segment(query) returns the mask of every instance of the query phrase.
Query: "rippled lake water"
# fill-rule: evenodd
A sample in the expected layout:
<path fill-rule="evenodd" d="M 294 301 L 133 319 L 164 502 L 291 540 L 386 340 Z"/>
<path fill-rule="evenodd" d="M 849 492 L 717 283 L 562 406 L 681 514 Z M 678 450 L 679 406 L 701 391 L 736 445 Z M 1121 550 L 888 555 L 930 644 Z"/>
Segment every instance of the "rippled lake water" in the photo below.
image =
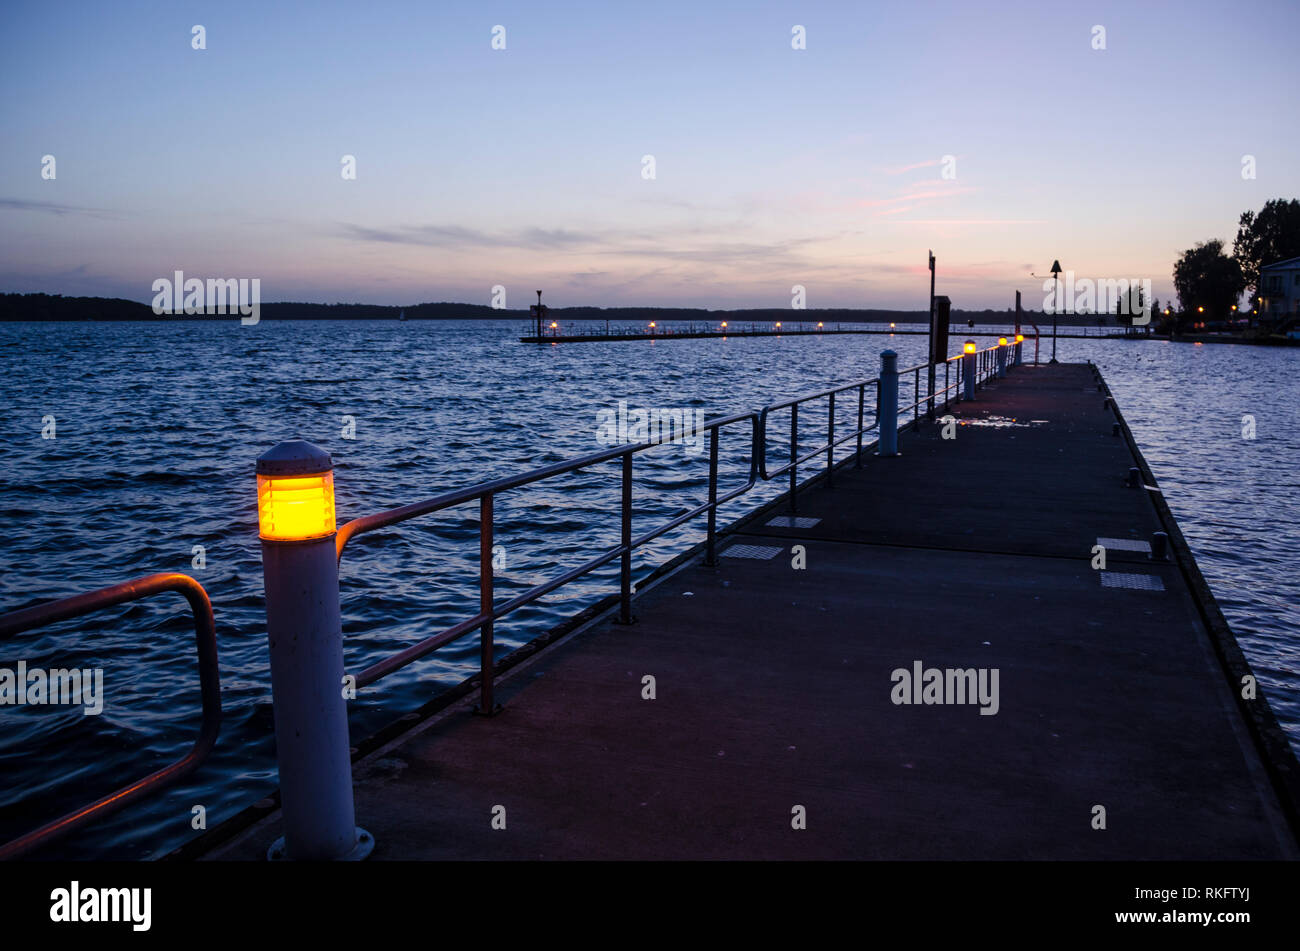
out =
<path fill-rule="evenodd" d="M 195 778 L 96 826 L 59 850 L 69 856 L 155 857 L 191 837 L 191 807 L 202 803 L 212 826 L 276 786 L 253 465 L 257 456 L 280 440 L 300 436 L 329 449 L 335 461 L 338 521 L 597 450 L 598 410 L 617 406 L 701 408 L 709 418 L 752 409 L 805 391 L 877 375 L 880 351 L 892 347 L 905 367 L 922 361 L 925 337 L 855 335 L 534 346 L 518 343 L 519 322 L 174 322 L 158 323 L 0 324 L 5 417 L 0 445 L 0 613 L 156 571 L 191 572 L 211 594 L 217 619 L 224 719 L 218 747 Z M 1293 742 L 1300 741 L 1300 478 L 1300 352 L 1279 349 L 1099 340 L 1061 340 L 1059 358 L 1100 364 L 1207 578 Z M 0 642 L 0 667 L 103 667 L 107 702 L 102 716 L 83 716 L 79 707 L 6 707 L 0 737 L 0 842 L 180 757 L 192 742 L 200 719 L 192 631 L 183 600 L 165 595 Z M 353 671 L 476 612 L 477 508 L 471 505 L 366 536 L 350 546 L 341 570 L 346 662 Z M 617 464 L 519 490 L 498 500 L 496 518 L 507 567 L 496 574 L 498 599 L 515 594 L 617 542 Z M 353 736 L 361 737 L 477 670 L 477 640 L 471 636 L 385 679 L 350 705 Z M 675 445 L 637 457 L 636 530 L 648 529 L 704 499 L 708 458 Z M 560 590 L 497 625 L 501 654 L 615 589 L 612 570 Z M 640 574 L 702 538 L 702 523 L 687 525 L 637 554 Z M 737 427 L 722 439 L 722 489 L 745 481 L 749 433 Z M 776 495 L 782 486 L 764 483 L 723 510 L 720 525 Z M 1019 493 L 1050 512 L 1052 487 L 1025 483 Z M 1241 436 L 1245 415 L 1254 416 L 1256 439 Z M 53 416 L 57 438 L 42 439 L 43 419 Z M 206 568 L 192 568 L 194 546 L 204 547 Z M 344 416 L 355 419 L 355 439 L 343 439 Z"/>

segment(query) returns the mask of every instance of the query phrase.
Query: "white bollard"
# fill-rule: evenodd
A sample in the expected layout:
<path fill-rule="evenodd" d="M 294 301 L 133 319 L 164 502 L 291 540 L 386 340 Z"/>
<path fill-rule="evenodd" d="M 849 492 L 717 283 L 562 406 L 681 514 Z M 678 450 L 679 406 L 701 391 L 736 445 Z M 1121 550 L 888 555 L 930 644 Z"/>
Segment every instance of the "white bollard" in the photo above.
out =
<path fill-rule="evenodd" d="M 888 350 L 881 353 L 880 390 L 878 411 L 879 425 L 878 456 L 897 456 L 897 431 L 899 374 L 897 368 L 897 355 L 894 351 Z"/>
<path fill-rule="evenodd" d="M 257 459 L 259 525 L 262 548 L 275 729 L 284 836 L 269 848 L 269 860 L 358 860 L 372 851 L 373 838 L 355 825 L 347 708 L 343 693 L 344 670 L 336 550 L 332 462 L 328 453 L 305 441 L 295 440 L 277 445 Z"/>

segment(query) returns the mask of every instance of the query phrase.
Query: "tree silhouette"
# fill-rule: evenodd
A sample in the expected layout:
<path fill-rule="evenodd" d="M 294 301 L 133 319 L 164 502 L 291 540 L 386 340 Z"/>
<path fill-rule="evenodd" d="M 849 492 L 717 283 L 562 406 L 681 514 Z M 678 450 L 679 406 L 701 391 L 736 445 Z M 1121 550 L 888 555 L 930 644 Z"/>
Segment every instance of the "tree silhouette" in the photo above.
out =
<path fill-rule="evenodd" d="M 1203 319 L 1223 318 L 1231 313 L 1230 307 L 1238 301 L 1246 283 L 1237 260 L 1225 254 L 1223 241 L 1215 239 L 1198 243 L 1195 247 L 1184 251 L 1174 267 L 1174 282 L 1182 313 L 1178 321 L 1180 328 L 1182 319 L 1189 316 L 1194 320 L 1198 314 L 1197 307 L 1204 307 Z"/>
<path fill-rule="evenodd" d="M 1258 214 L 1249 210 L 1240 216 L 1239 227 L 1234 244 L 1234 256 L 1239 265 L 1245 282 L 1251 289 L 1252 305 L 1261 295 L 1259 289 L 1259 271 L 1262 266 L 1281 260 L 1300 256 L 1300 200 L 1273 199 L 1267 202 Z"/>

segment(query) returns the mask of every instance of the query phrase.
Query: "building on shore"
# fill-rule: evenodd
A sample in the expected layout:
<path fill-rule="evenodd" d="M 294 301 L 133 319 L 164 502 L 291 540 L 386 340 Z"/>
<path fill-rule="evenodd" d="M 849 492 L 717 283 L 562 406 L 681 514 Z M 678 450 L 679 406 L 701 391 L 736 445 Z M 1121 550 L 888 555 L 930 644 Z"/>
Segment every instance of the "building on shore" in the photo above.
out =
<path fill-rule="evenodd" d="M 1293 257 L 1260 267 L 1258 289 L 1258 309 L 1260 318 L 1272 325 L 1275 331 L 1282 332 L 1295 329 L 1300 322 L 1300 257 Z"/>

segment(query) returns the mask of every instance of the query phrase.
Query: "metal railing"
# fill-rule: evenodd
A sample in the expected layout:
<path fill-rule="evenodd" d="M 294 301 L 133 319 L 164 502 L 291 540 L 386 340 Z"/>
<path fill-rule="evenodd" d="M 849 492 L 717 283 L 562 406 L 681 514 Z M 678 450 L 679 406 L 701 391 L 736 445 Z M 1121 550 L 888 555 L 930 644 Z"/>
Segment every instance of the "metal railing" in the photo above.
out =
<path fill-rule="evenodd" d="M 210 600 L 203 586 L 190 576 L 177 573 L 158 573 L 61 600 L 49 602 L 0 616 L 0 638 L 7 638 L 19 633 L 167 591 L 179 591 L 188 601 L 194 620 L 202 702 L 202 721 L 196 743 L 184 757 L 157 771 L 94 802 L 0 846 L 0 861 L 15 858 L 104 816 L 117 811 L 193 772 L 213 748 L 219 731 L 221 716 L 220 688 L 214 617 Z"/>
<path fill-rule="evenodd" d="M 710 434 L 708 500 L 649 532 L 633 537 L 633 458 L 639 452 L 677 441 L 672 439 L 616 447 L 514 476 L 482 483 L 419 502 L 350 521 L 339 529 L 335 543 L 339 559 L 350 541 L 359 535 L 414 518 L 478 500 L 480 509 L 479 613 L 364 669 L 356 677 L 356 687 L 362 687 L 475 630 L 480 630 L 480 710 L 489 714 L 493 709 L 493 627 L 495 620 L 533 602 L 556 589 L 620 558 L 619 621 L 631 624 L 631 557 L 634 550 L 688 521 L 707 513 L 706 559 L 712 564 L 715 557 L 717 507 L 747 492 L 756 484 L 756 466 L 761 440 L 758 413 L 744 413 L 708 422 L 681 435 Z M 494 602 L 492 555 L 494 528 L 494 500 L 500 493 L 617 459 L 621 461 L 621 541 L 592 559 L 538 585 L 499 605 Z M 748 482 L 719 496 L 718 486 L 719 429 L 745 421 L 750 421 L 751 461 Z"/>
<path fill-rule="evenodd" d="M 799 466 L 825 453 L 826 458 L 825 477 L 828 485 L 832 484 L 835 447 L 856 438 L 855 468 L 860 468 L 864 434 L 878 426 L 880 395 L 879 378 L 851 383 L 794 398 L 766 406 L 760 411 L 758 429 L 760 433 L 759 472 L 763 481 L 771 481 L 789 472 L 791 512 L 796 511 Z M 823 399 L 827 399 L 827 434 L 825 443 L 810 450 L 803 456 L 799 455 L 799 407 L 805 403 Z M 767 467 L 767 422 L 771 413 L 790 408 L 789 462 L 770 473 Z M 836 439 L 835 431 L 837 394 L 857 390 L 857 428 Z M 871 424 L 865 426 L 865 393 L 869 386 L 875 391 L 875 407 Z"/>
<path fill-rule="evenodd" d="M 619 558 L 619 623 L 631 623 L 631 561 L 634 550 L 700 515 L 707 515 L 705 564 L 716 564 L 717 508 L 749 491 L 758 483 L 789 475 L 791 511 L 796 507 L 799 467 L 824 454 L 826 484 L 832 484 L 836 447 L 856 439 L 855 466 L 860 468 L 864 435 L 879 426 L 880 379 L 857 381 L 773 403 L 756 412 L 737 414 L 705 423 L 684 435 L 710 434 L 708 500 L 651 531 L 633 537 L 633 459 L 638 452 L 675 442 L 678 438 L 620 446 L 513 476 L 469 486 L 422 501 L 348 521 L 337 531 L 336 553 L 341 562 L 345 548 L 357 536 L 425 515 L 477 501 L 479 505 L 479 609 L 476 614 L 363 669 L 355 678 L 356 687 L 363 687 L 476 630 L 480 631 L 480 712 L 494 711 L 494 621 Z M 621 460 L 620 542 L 589 560 L 498 605 L 495 600 L 492 561 L 495 498 L 502 493 L 617 459 Z M 751 457 L 747 482 L 719 496 L 718 488 L 719 430 L 747 420 L 751 423 Z M 914 374 L 913 401 L 900 408 L 913 410 L 913 426 L 919 425 L 920 407 L 942 397 L 943 408 L 958 400 L 964 380 L 964 355 L 958 354 L 944 361 L 944 385 L 920 394 L 921 364 L 900 372 Z M 823 399 L 827 401 L 826 442 L 799 454 L 799 405 Z M 767 422 L 773 411 L 791 409 L 789 462 L 769 472 Z M 836 436 L 836 396 L 852 391 L 857 393 L 856 428 Z M 976 382 L 987 380 L 995 373 L 995 345 L 977 354 Z M 866 390 L 877 393 L 871 423 L 866 422 Z"/>
<path fill-rule="evenodd" d="M 479 505 L 479 613 L 365 668 L 355 678 L 356 687 L 365 686 L 476 630 L 480 631 L 480 710 L 494 711 L 494 621 L 617 559 L 620 563 L 619 622 L 631 623 L 632 552 L 700 515 L 707 516 L 705 564 L 716 564 L 717 508 L 751 490 L 758 483 L 789 475 L 791 510 L 797 502 L 798 468 L 825 453 L 824 481 L 831 486 L 837 447 L 856 439 L 855 467 L 861 467 L 864 435 L 880 426 L 881 378 L 848 383 L 771 404 L 756 412 L 736 414 L 699 425 L 665 440 L 619 446 L 510 477 L 484 482 L 418 502 L 349 521 L 339 528 L 335 540 L 335 556 L 341 561 L 345 548 L 355 537 L 407 520 L 477 501 Z M 500 604 L 495 601 L 492 563 L 495 498 L 502 493 L 618 459 L 621 464 L 620 542 L 587 561 Z M 213 610 L 205 588 L 187 574 L 160 573 L 0 616 L 0 638 L 167 591 L 184 594 L 194 617 L 202 702 L 202 722 L 193 748 L 178 761 L 0 847 L 0 860 L 15 858 L 174 783 L 194 771 L 214 747 L 222 713 Z M 709 436 L 708 499 L 652 530 L 633 536 L 633 462 L 637 453 L 707 432 Z M 913 374 L 912 401 L 897 408 L 912 411 L 912 427 L 919 428 L 922 405 L 932 416 L 938 398 L 942 409 L 959 400 L 967 371 L 963 354 L 944 360 L 944 386 L 929 386 L 921 393 L 922 364 L 899 371 L 900 377 Z M 747 421 L 751 424 L 748 480 L 720 495 L 718 484 L 720 429 Z M 791 410 L 789 462 L 772 471 L 767 470 L 767 423 L 772 412 Z M 826 442 L 799 454 L 799 406 L 823 399 L 827 401 Z M 856 390 L 856 426 L 836 436 L 836 397 Z M 986 381 L 996 373 L 996 345 L 975 354 L 975 383 Z M 875 391 L 871 423 L 866 420 L 866 390 Z"/>

